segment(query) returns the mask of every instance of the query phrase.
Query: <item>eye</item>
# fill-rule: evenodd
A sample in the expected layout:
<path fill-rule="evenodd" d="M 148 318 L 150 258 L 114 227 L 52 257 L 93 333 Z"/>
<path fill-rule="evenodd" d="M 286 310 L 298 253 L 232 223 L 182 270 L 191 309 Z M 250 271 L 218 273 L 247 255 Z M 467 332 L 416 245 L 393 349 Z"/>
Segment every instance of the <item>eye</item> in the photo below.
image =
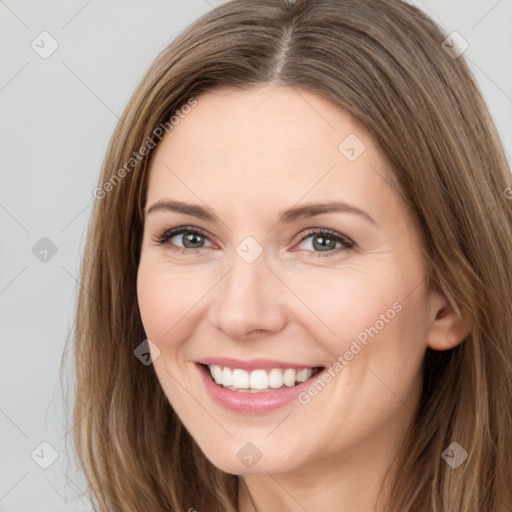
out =
<path fill-rule="evenodd" d="M 187 252 L 188 250 L 201 249 L 212 245 L 207 236 L 203 231 L 196 228 L 193 228 L 186 226 L 179 227 L 166 230 L 158 236 L 156 237 L 155 241 L 162 245 L 167 244 L 171 250 L 175 250 L 181 252 Z"/>
<path fill-rule="evenodd" d="M 313 256 L 332 256 L 350 250 L 355 246 L 354 242 L 344 235 L 330 230 L 321 230 L 308 231 L 308 233 L 299 235 L 300 242 L 299 246 L 303 245 L 302 249 L 315 253 L 317 253 Z"/>
<path fill-rule="evenodd" d="M 298 236 L 299 243 L 296 247 L 309 253 L 309 256 L 333 256 L 351 249 L 355 246 L 354 242 L 344 235 L 331 230 L 321 229 L 313 229 Z M 190 254 L 195 249 L 199 250 L 213 245 L 205 232 L 198 228 L 187 226 L 181 226 L 165 230 L 156 237 L 154 241 L 161 245 L 166 245 L 170 250 Z"/>

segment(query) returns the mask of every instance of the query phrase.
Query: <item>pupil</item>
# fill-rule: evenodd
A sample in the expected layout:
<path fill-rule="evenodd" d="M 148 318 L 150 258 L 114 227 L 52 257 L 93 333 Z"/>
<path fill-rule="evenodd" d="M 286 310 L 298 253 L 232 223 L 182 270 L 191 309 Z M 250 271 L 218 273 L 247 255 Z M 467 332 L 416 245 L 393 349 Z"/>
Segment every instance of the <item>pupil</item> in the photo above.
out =
<path fill-rule="evenodd" d="M 185 235 L 183 240 L 184 242 L 184 246 L 188 248 L 194 248 L 199 246 L 200 248 L 202 245 L 202 237 L 199 235 L 192 233 L 188 233 L 190 234 Z"/>
<path fill-rule="evenodd" d="M 321 251 L 325 251 L 331 249 L 335 249 L 336 241 L 323 236 L 318 236 L 313 239 L 313 244 L 314 248 L 319 250 Z M 318 244 L 317 241 L 321 241 Z"/>

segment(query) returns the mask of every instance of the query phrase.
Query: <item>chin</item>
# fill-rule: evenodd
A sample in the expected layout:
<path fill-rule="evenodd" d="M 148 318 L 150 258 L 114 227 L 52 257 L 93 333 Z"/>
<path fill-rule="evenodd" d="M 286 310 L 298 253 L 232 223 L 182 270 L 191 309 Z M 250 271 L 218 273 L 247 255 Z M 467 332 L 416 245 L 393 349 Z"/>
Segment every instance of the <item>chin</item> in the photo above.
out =
<path fill-rule="evenodd" d="M 293 453 L 287 454 L 277 451 L 280 447 L 272 446 L 262 446 L 263 443 L 241 442 L 232 440 L 232 442 L 225 443 L 221 450 L 213 451 L 211 443 L 206 450 L 202 450 L 207 459 L 216 467 L 225 473 L 239 475 L 263 474 L 272 473 L 270 474 L 284 473 L 292 470 L 297 467 L 297 461 Z"/>

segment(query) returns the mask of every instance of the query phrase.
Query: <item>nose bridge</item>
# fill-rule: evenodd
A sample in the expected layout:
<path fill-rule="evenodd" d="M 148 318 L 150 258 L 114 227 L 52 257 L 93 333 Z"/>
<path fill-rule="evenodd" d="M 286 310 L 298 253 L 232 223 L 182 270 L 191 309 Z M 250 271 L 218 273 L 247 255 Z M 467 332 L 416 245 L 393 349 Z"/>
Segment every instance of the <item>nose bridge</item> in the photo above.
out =
<path fill-rule="evenodd" d="M 278 291 L 279 287 L 276 278 L 268 268 L 266 259 L 262 253 L 253 260 L 247 259 L 237 251 L 233 256 L 231 269 L 219 285 L 216 292 L 210 315 L 212 323 L 231 337 L 238 339 L 243 339 L 253 330 L 274 332 L 280 330 L 285 324 L 285 315 Z"/>

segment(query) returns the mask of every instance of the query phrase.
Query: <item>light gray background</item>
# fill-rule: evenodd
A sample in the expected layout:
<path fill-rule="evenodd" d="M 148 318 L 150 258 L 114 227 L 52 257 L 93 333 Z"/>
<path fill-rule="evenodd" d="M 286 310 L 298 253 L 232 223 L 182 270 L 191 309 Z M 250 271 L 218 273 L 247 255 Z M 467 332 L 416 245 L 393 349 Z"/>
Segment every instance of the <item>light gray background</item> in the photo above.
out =
<path fill-rule="evenodd" d="M 58 378 L 61 355 L 73 321 L 79 263 L 101 163 L 110 137 L 118 119 L 135 87 L 154 58 L 175 36 L 200 15 L 220 4 L 220 0 L 147 1 L 139 0 L 55 0 L 42 2 L 34 0 L 0 0 L 1 66 L 0 70 L 1 136 L 0 227 L 1 231 L 0 278 L 1 387 L 0 394 L 0 511 L 90 511 L 90 505 L 81 492 L 86 485 L 66 459 L 66 424 Z M 458 31 L 470 43 L 466 55 L 478 80 L 506 147 L 509 160 L 512 151 L 512 0 L 416 0 L 415 4 L 427 12 L 449 32 Z M 44 441 L 50 443 L 60 456 L 46 471 L 37 465 L 30 455 Z M 43 31 L 48 31 L 60 46 L 49 58 L 43 60 L 30 46 Z M 43 237 L 48 237 L 57 248 L 57 253 L 44 264 L 33 254 L 32 247 Z M 50 461 L 51 451 L 43 446 L 33 457 L 40 462 Z"/>

